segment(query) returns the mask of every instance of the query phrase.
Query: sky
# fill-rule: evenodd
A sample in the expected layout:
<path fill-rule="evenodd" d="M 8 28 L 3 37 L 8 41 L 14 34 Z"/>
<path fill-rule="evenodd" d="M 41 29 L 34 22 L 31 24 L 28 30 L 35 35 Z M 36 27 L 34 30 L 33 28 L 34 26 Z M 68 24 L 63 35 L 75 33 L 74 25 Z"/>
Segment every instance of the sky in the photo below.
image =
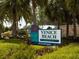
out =
<path fill-rule="evenodd" d="M 26 26 L 26 23 L 23 17 L 22 18 L 18 23 L 18 25 L 19 29 L 24 28 L 22 27 Z M 4 27 L 11 27 L 12 25 L 12 23 L 10 22 L 4 21 L 3 23 Z"/>
<path fill-rule="evenodd" d="M 22 17 L 18 23 L 18 28 L 21 29 L 26 26 L 28 26 L 32 25 L 29 23 L 26 25 L 26 23 L 23 17 Z M 49 27 L 53 28 L 52 29 L 56 27 L 57 26 L 51 25 L 40 25 L 39 28 L 46 29 Z M 12 23 L 10 22 L 4 21 L 3 23 L 4 27 L 8 27 L 8 28 L 12 26 Z"/>

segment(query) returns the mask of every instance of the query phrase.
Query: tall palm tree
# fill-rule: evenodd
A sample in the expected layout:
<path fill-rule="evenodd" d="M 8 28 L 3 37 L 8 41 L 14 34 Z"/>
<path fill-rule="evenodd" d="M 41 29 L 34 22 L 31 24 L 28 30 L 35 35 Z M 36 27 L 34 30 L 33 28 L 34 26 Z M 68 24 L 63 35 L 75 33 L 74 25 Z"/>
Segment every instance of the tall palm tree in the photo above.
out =
<path fill-rule="evenodd" d="M 45 7 L 46 4 L 47 6 L 48 0 L 0 0 L 3 2 L 0 2 L 0 10 L 2 10 L 2 12 L 0 12 L 0 13 L 5 14 L 4 16 L 9 18 L 10 19 L 14 20 L 13 21 L 13 27 L 12 25 L 13 29 L 12 27 L 13 31 L 12 29 L 13 33 L 14 38 L 15 37 L 17 32 L 17 27 L 18 29 L 17 24 L 18 26 L 18 20 L 23 16 L 25 19 L 30 18 L 31 18 L 31 14 L 32 14 L 32 16 L 34 23 L 36 23 L 36 19 L 35 10 L 37 6 L 44 7 Z M 30 3 L 31 2 L 32 2 L 31 5 L 32 3 L 32 7 L 33 11 L 32 9 L 33 12 L 31 12 Z M 30 15 L 30 16 L 29 17 L 29 15 Z"/>
<path fill-rule="evenodd" d="M 58 27 L 59 29 L 59 25 L 62 24 L 63 20 L 65 22 L 67 26 L 66 27 L 66 36 L 68 39 L 69 31 L 69 25 L 72 20 L 71 19 L 71 14 L 69 10 L 68 11 L 67 2 L 64 0 L 52 0 L 54 1 L 50 0 L 52 1 L 48 6 L 46 9 L 46 14 L 50 20 L 54 21 L 52 22 L 57 21 L 58 21 Z"/>
<path fill-rule="evenodd" d="M 73 29 L 74 33 L 74 39 L 76 36 L 76 32 L 77 34 L 76 29 L 76 20 L 77 20 L 76 16 L 79 9 L 78 8 L 79 5 L 78 0 L 69 0 L 68 3 L 69 1 L 68 7 L 71 13 L 72 13 L 73 23 L 74 31 Z"/>
<path fill-rule="evenodd" d="M 2 10 L 0 13 L 4 14 L 4 17 L 8 17 L 9 19 L 13 20 L 12 31 L 14 37 L 16 37 L 18 31 L 17 27 L 18 29 L 17 25 L 18 27 L 18 22 L 23 15 L 24 18 L 27 17 L 27 20 L 31 14 L 30 9 L 29 5 L 30 7 L 29 0 L 2 0 L 2 2 L 0 4 L 0 10 Z"/>
<path fill-rule="evenodd" d="M 0 16 L 0 36 L 2 32 L 3 33 L 4 30 L 3 25 L 3 18 L 4 17 Z"/>
<path fill-rule="evenodd" d="M 54 21 L 52 22 L 56 21 L 58 25 L 58 30 L 60 25 L 61 24 L 63 19 L 64 19 L 63 16 L 64 15 L 63 10 L 62 1 L 61 0 L 57 0 L 53 1 L 51 0 L 51 3 L 47 6 L 46 10 L 46 14 L 50 20 Z"/>
<path fill-rule="evenodd" d="M 36 12 L 35 14 L 36 10 L 35 12 L 36 8 L 36 7 L 40 6 L 38 7 L 43 8 L 47 6 L 48 2 L 48 0 L 31 0 L 32 4 L 32 19 L 34 24 L 36 24 Z"/>

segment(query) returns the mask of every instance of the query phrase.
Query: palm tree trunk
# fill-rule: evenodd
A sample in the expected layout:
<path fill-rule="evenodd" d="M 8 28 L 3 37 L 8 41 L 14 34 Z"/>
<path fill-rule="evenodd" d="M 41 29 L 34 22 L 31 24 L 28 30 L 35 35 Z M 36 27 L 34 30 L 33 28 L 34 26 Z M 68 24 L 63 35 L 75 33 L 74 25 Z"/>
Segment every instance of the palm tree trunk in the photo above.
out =
<path fill-rule="evenodd" d="M 60 18 L 58 21 L 58 29 L 60 29 Z"/>
<path fill-rule="evenodd" d="M 73 28 L 74 34 L 74 40 L 76 37 L 76 32 L 77 34 L 76 29 L 76 19 L 74 17 L 73 21 L 74 20 L 73 24 L 74 30 Z"/>
<path fill-rule="evenodd" d="M 33 15 L 32 13 L 33 17 L 33 23 L 36 24 L 36 16 L 35 11 L 36 7 L 35 0 L 32 0 L 32 9 Z"/>
<path fill-rule="evenodd" d="M 68 40 L 69 32 L 69 23 L 67 21 L 66 30 L 66 36 Z"/>
<path fill-rule="evenodd" d="M 73 21 L 74 31 L 74 40 L 76 37 L 76 16 L 77 15 L 73 14 L 73 19 L 74 23 Z M 76 7 L 75 9 L 76 6 L 76 3 L 79 1 L 75 0 L 74 5 L 75 10 L 73 11 L 76 11 Z"/>
<path fill-rule="evenodd" d="M 18 21 L 16 20 L 16 16 L 13 20 L 12 32 L 13 36 L 13 37 L 17 37 L 18 29 L 16 28 L 18 28 L 17 24 L 18 26 Z"/>
<path fill-rule="evenodd" d="M 17 30 L 18 26 L 18 22 L 16 9 L 16 3 L 15 5 L 16 0 L 13 0 L 14 3 L 12 11 L 13 11 L 13 22 L 12 31 L 13 37 L 17 38 L 15 37 L 17 37 L 18 28 Z"/>
<path fill-rule="evenodd" d="M 2 28 L 2 24 L 0 24 L 0 34 L 1 34 L 3 29 Z"/>
<path fill-rule="evenodd" d="M 1 36 L 1 32 L 2 34 L 4 30 L 3 23 L 3 19 L 1 15 L 0 20 L 0 38 Z"/>

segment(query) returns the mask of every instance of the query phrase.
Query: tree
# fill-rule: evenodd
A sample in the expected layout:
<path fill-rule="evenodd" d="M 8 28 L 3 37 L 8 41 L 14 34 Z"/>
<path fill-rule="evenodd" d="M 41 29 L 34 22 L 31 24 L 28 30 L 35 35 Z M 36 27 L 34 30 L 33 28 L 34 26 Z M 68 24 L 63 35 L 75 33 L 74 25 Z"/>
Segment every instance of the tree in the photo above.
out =
<path fill-rule="evenodd" d="M 79 1 L 77 0 L 69 0 L 68 7 L 72 15 L 73 24 L 74 30 L 73 29 L 74 33 L 74 39 L 76 36 L 76 32 L 77 34 L 76 29 L 76 24 L 77 22 L 76 21 L 78 20 L 76 16 L 79 14 L 79 10 L 78 12 L 79 8 L 78 9 L 79 4 Z"/>
<path fill-rule="evenodd" d="M 47 6 L 48 2 L 48 0 L 31 0 L 32 4 L 32 19 L 34 24 L 36 24 L 36 12 L 35 14 L 36 7 L 38 7 L 43 8 Z"/>
<path fill-rule="evenodd" d="M 62 3 L 63 0 L 54 0 L 56 1 L 52 0 L 54 1 L 51 0 L 51 3 L 47 6 L 46 10 L 46 14 L 50 20 L 54 23 L 55 21 L 58 25 L 58 30 L 60 25 L 61 24 L 63 19 L 64 19 L 63 16 L 64 15 Z"/>
<path fill-rule="evenodd" d="M 30 7 L 29 0 L 1 0 L 2 2 L 0 4 L 0 10 L 2 10 L 0 13 L 5 15 L 3 15 L 5 19 L 6 18 L 8 17 L 10 20 L 13 20 L 12 31 L 14 37 L 18 36 L 17 35 L 18 29 L 18 22 L 22 16 L 25 18 L 27 17 L 27 19 L 31 17 L 29 17 L 31 14 L 30 9 L 29 5 Z"/>
<path fill-rule="evenodd" d="M 3 25 L 3 19 L 4 18 L 0 17 L 0 36 L 2 32 L 3 33 L 4 30 Z"/>
<path fill-rule="evenodd" d="M 70 8 L 66 5 L 68 5 L 68 1 L 64 0 L 51 0 L 51 3 L 47 6 L 46 10 L 46 14 L 51 21 L 52 19 L 52 22 L 57 21 L 58 27 L 59 29 L 59 25 L 63 23 L 66 23 L 67 27 L 66 25 L 66 36 L 68 39 L 69 33 L 69 24 L 72 23 L 72 16 L 70 10 L 67 8 Z"/>

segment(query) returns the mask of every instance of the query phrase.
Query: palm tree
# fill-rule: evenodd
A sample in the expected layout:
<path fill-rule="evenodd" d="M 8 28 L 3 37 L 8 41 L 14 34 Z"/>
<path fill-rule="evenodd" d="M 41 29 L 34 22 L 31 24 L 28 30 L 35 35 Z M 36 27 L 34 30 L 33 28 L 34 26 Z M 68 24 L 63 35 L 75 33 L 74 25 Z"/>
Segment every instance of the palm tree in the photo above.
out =
<path fill-rule="evenodd" d="M 57 22 L 58 26 L 59 29 L 60 23 L 61 25 L 64 21 L 65 22 L 67 26 L 66 27 L 66 36 L 68 39 L 69 33 L 69 25 L 72 21 L 71 17 L 72 18 L 70 11 L 68 10 L 67 1 L 63 0 L 57 0 L 53 1 L 51 0 L 52 1 L 48 6 L 46 9 L 46 14 L 51 21 L 52 19 L 53 23 L 55 21 L 59 21 Z"/>
<path fill-rule="evenodd" d="M 69 26 L 72 22 L 72 17 L 69 11 L 65 9 L 64 11 L 64 15 L 66 16 L 64 16 L 66 24 L 66 37 L 68 40 L 69 34 Z"/>
<path fill-rule="evenodd" d="M 76 29 L 76 22 L 77 24 L 76 19 L 77 21 L 76 15 L 79 13 L 77 13 L 79 9 L 78 8 L 79 5 L 78 0 L 69 0 L 69 2 L 68 7 L 71 13 L 72 13 L 73 23 L 74 31 L 73 29 L 74 33 L 74 39 L 76 36 L 76 32 L 77 34 Z"/>
<path fill-rule="evenodd" d="M 27 17 L 27 20 L 31 14 L 30 9 L 30 7 L 29 0 L 3 0 L 0 4 L 0 10 L 2 10 L 0 13 L 4 14 L 4 18 L 7 17 L 12 20 L 13 20 L 12 31 L 14 37 L 16 37 L 18 30 L 18 22 L 22 16 L 25 18 Z"/>
<path fill-rule="evenodd" d="M 46 14 L 50 20 L 54 22 L 55 20 L 57 22 L 58 28 L 59 29 L 60 24 L 61 24 L 63 19 L 65 19 L 63 17 L 64 15 L 62 3 L 63 0 L 61 1 L 62 0 L 57 0 L 53 1 L 51 0 L 51 3 L 47 6 L 46 10 Z"/>
<path fill-rule="evenodd" d="M 36 17 L 35 10 L 37 6 L 40 6 L 41 8 L 46 6 L 48 2 L 48 0 L 2 0 L 2 2 L 0 4 L 0 9 L 3 11 L 0 13 L 5 14 L 4 16 L 9 18 L 10 19 L 14 20 L 13 21 L 12 32 L 13 30 L 13 36 L 16 37 L 16 34 L 18 30 L 17 31 L 18 26 L 17 28 L 18 25 L 18 22 L 21 17 L 23 16 L 26 20 L 30 18 L 31 18 L 31 14 L 32 16 L 32 20 L 33 18 L 34 23 L 36 23 Z M 32 11 L 31 13 L 30 2 L 33 2 L 31 3 L 32 5 Z"/>
<path fill-rule="evenodd" d="M 43 8 L 47 6 L 48 2 L 48 0 L 31 0 L 32 4 L 32 19 L 34 24 L 36 24 L 36 12 L 35 14 L 36 7 L 38 7 Z"/>
<path fill-rule="evenodd" d="M 3 25 L 3 17 L 0 17 L 0 36 L 2 32 L 3 33 L 4 30 Z"/>

